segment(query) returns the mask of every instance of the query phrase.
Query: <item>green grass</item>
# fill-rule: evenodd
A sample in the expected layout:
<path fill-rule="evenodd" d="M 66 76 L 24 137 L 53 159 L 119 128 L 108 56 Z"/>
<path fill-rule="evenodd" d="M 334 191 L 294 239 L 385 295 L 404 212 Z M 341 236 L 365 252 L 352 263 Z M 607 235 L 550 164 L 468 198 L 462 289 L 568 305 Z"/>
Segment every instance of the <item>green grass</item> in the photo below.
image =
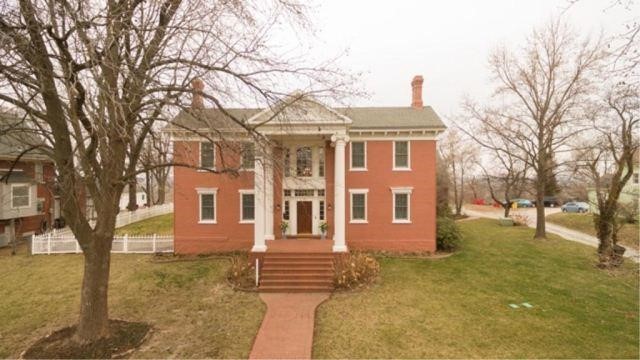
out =
<path fill-rule="evenodd" d="M 129 224 L 123 227 L 116 229 L 116 235 L 123 235 L 127 234 L 132 235 L 147 235 L 151 234 L 166 235 L 173 235 L 173 213 L 171 213 L 150 218 Z"/>
<path fill-rule="evenodd" d="M 545 217 L 548 221 L 568 228 L 589 234 L 593 236 L 597 235 L 594 225 L 593 218 L 593 214 L 563 213 L 557 213 Z M 626 224 L 619 230 L 618 237 L 621 244 L 637 249 L 639 248 L 640 234 L 640 224 L 636 223 L 637 224 Z"/>
<path fill-rule="evenodd" d="M 551 236 L 549 240 L 535 242 L 532 229 L 521 227 L 500 227 L 494 220 L 476 220 L 460 223 L 465 238 L 462 250 L 449 258 L 437 260 L 381 258 L 381 280 L 371 288 L 361 292 L 336 294 L 318 308 L 314 342 L 314 357 L 327 358 L 639 358 L 639 305 L 637 264 L 628 264 L 622 269 L 611 273 L 595 268 L 595 249 Z M 531 309 L 511 309 L 508 304 L 528 302 L 535 306 Z"/>
<path fill-rule="evenodd" d="M 150 256 L 114 254 L 112 264 L 109 297 L 111 318 L 151 322 L 155 329 L 153 335 L 143 347 L 131 356 L 135 358 L 247 358 L 266 308 L 256 294 L 232 291 L 225 283 L 224 274 L 228 266 L 227 260 L 203 260 L 187 262 L 159 263 L 150 263 Z M 23 249 L 19 255 L 13 257 L 0 253 L 0 272 L 2 279 L 0 290 L 0 358 L 15 358 L 32 342 L 58 328 L 72 324 L 77 321 L 82 270 L 82 255 L 27 256 Z"/>

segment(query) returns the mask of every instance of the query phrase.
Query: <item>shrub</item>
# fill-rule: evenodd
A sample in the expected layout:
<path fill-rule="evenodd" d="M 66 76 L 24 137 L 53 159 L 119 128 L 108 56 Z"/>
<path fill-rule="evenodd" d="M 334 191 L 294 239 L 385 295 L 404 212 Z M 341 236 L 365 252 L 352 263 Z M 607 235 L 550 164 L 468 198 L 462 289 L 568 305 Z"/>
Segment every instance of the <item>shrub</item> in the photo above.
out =
<path fill-rule="evenodd" d="M 527 226 L 530 220 L 528 216 L 521 214 L 519 214 L 515 213 L 517 214 L 512 214 L 511 217 L 514 223 L 514 226 Z"/>
<path fill-rule="evenodd" d="M 373 283 L 380 271 L 380 266 L 376 259 L 372 256 L 367 254 L 357 252 L 342 254 L 334 261 L 334 286 L 338 289 L 353 289 Z"/>
<path fill-rule="evenodd" d="M 233 287 L 244 289 L 255 288 L 255 268 L 249 261 L 247 255 L 234 255 L 231 259 L 229 268 L 227 272 L 227 279 Z"/>
<path fill-rule="evenodd" d="M 446 217 L 437 217 L 437 236 L 436 240 L 437 250 L 444 251 L 453 251 L 457 249 L 460 245 L 462 237 L 458 226 L 454 220 L 450 218 Z"/>

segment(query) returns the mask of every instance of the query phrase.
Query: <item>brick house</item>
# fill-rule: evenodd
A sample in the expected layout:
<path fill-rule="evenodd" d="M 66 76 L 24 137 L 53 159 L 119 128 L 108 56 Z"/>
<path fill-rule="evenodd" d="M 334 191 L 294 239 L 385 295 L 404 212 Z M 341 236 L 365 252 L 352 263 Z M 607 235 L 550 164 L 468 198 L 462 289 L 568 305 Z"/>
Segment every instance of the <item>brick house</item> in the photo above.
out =
<path fill-rule="evenodd" d="M 7 245 L 13 231 L 18 238 L 40 233 L 51 227 L 55 218 L 59 217 L 59 206 L 54 198 L 51 185 L 55 176 L 54 163 L 42 153 L 30 152 L 24 155 L 16 162 L 17 158 L 25 148 L 25 143 L 20 139 L 7 135 L 0 138 L 0 189 L 0 246 Z M 0 116 L 2 121 L 7 121 L 12 115 L 2 114 Z M 28 134 L 21 134 L 21 136 L 28 136 Z"/>
<path fill-rule="evenodd" d="M 212 168 L 230 174 L 218 174 L 187 167 L 174 167 L 174 231 L 175 251 L 179 253 L 199 253 L 247 249 L 257 254 L 284 243 L 283 235 L 287 243 L 322 237 L 322 225 L 327 224 L 326 240 L 322 240 L 334 253 L 355 249 L 406 251 L 435 251 L 436 189 L 436 136 L 446 128 L 434 110 L 422 102 L 422 76 L 416 76 L 411 83 L 412 97 L 411 107 L 370 107 L 332 108 L 314 99 L 305 98 L 287 106 L 264 109 L 225 109 L 229 116 L 216 109 L 204 109 L 199 95 L 194 96 L 191 110 L 178 115 L 165 130 L 172 135 L 175 162 L 203 168 Z M 247 133 L 237 122 L 230 120 L 231 116 L 256 129 L 261 135 L 260 139 L 248 138 Z M 192 129 L 211 137 L 212 142 L 195 135 Z M 202 81 L 195 80 L 194 89 L 202 91 Z M 282 103 L 289 103 L 298 95 L 294 94 Z M 280 227 L 287 224 L 284 235 Z"/>

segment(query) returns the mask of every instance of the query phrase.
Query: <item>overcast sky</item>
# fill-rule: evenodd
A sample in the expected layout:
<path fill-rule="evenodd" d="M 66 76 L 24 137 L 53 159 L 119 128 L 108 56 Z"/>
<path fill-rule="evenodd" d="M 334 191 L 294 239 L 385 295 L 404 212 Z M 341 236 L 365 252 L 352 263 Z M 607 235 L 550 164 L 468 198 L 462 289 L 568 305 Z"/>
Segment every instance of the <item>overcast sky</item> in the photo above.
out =
<path fill-rule="evenodd" d="M 348 52 L 340 61 L 340 67 L 353 72 L 363 72 L 362 88 L 370 93 L 370 98 L 354 99 L 353 106 L 408 106 L 410 102 L 410 82 L 415 73 L 425 76 L 423 96 L 426 105 L 431 105 L 443 117 L 455 112 L 463 94 L 468 94 L 479 100 L 490 92 L 487 62 L 489 52 L 499 44 L 506 44 L 517 47 L 533 29 L 563 11 L 574 28 L 582 34 L 614 34 L 623 31 L 623 24 L 640 11 L 636 3 L 633 10 L 610 6 L 613 0 L 582 0 L 568 9 L 568 0 L 520 1 L 495 0 L 472 1 L 403 1 L 360 1 L 324 0 L 317 3 L 312 11 L 316 34 L 313 50 L 320 56 L 339 53 L 347 48 Z"/>

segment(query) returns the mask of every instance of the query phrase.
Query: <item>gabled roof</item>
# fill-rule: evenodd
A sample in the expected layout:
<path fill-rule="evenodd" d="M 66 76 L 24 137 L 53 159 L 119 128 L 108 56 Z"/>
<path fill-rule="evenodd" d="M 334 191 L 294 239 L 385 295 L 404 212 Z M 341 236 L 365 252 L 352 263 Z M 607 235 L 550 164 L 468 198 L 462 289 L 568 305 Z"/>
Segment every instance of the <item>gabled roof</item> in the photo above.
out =
<path fill-rule="evenodd" d="M 39 144 L 43 144 L 43 140 L 37 135 L 35 131 L 29 131 L 23 121 L 14 114 L 4 112 L 0 112 L 0 159 L 12 160 L 16 158 L 25 151 Z M 23 155 L 20 159 L 25 161 L 30 160 L 51 160 L 38 149 L 34 149 Z"/>
<path fill-rule="evenodd" d="M 349 107 L 331 108 L 337 113 L 345 116 L 352 121 L 347 127 L 355 129 L 373 129 L 378 130 L 391 129 L 423 129 L 444 130 L 446 127 L 438 115 L 429 105 L 421 109 L 409 107 Z M 242 127 L 218 109 L 194 110 L 203 116 L 197 118 L 183 110 L 164 130 L 170 131 L 185 128 L 190 130 L 212 128 L 222 131 L 229 130 L 241 130 Z M 237 119 L 249 125 L 255 125 L 260 118 L 268 118 L 265 109 L 254 109 L 232 108 L 224 110 Z M 257 117 L 264 113 L 264 117 Z"/>

